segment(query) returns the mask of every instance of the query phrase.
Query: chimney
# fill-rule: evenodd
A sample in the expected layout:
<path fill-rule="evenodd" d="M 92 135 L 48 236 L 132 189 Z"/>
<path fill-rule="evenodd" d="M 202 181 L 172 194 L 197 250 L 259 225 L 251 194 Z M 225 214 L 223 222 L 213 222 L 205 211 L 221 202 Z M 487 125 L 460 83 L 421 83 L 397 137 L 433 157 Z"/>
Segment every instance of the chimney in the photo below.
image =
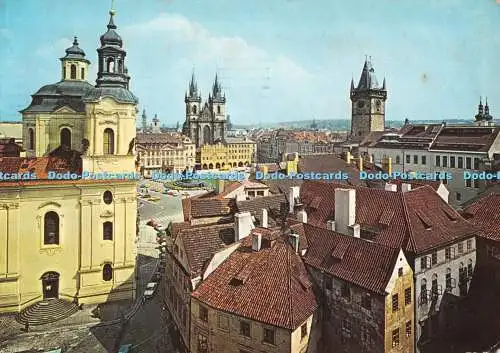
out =
<path fill-rule="evenodd" d="M 356 189 L 339 189 L 335 189 L 335 221 L 336 231 L 343 234 L 350 234 L 348 227 L 355 224 L 356 197 Z"/>
<path fill-rule="evenodd" d="M 348 152 L 347 150 L 346 155 L 346 160 L 347 164 L 350 164 L 351 162 L 352 156 L 349 150 Z"/>
<path fill-rule="evenodd" d="M 217 179 L 216 184 L 216 192 L 217 194 L 221 194 L 224 190 L 224 179 Z"/>
<path fill-rule="evenodd" d="M 297 213 L 297 220 L 302 223 L 307 223 L 307 212 L 303 209 Z"/>
<path fill-rule="evenodd" d="M 358 238 L 360 238 L 360 226 L 359 224 L 356 224 L 348 226 L 348 235 Z"/>
<path fill-rule="evenodd" d="M 267 228 L 268 228 L 268 213 L 267 209 L 263 209 L 265 208 L 261 209 L 260 210 L 259 216 L 260 223 L 260 227 Z"/>
<path fill-rule="evenodd" d="M 359 171 L 363 171 L 363 158 L 360 156 L 358 160 L 358 167 Z"/>
<path fill-rule="evenodd" d="M 386 183 L 385 186 L 385 190 L 388 191 L 397 192 L 397 184 Z"/>
<path fill-rule="evenodd" d="M 406 183 L 402 183 L 401 188 L 401 190 L 403 193 L 411 191 L 411 184 Z"/>
<path fill-rule="evenodd" d="M 239 241 L 244 238 L 248 236 L 251 232 L 251 230 L 255 228 L 252 219 L 250 212 L 242 212 L 240 213 L 236 213 L 234 217 L 235 217 L 234 224 L 235 237 L 235 241 Z"/>
<path fill-rule="evenodd" d="M 292 233 L 289 236 L 289 241 L 293 248 L 296 254 L 297 253 L 299 252 L 299 241 L 300 237 L 298 234 Z"/>
<path fill-rule="evenodd" d="M 298 197 L 299 197 L 300 191 L 300 187 L 298 186 L 291 186 L 289 190 L 289 213 L 294 213 L 295 206 L 295 202 Z"/>
<path fill-rule="evenodd" d="M 253 233 L 252 236 L 252 250 L 256 251 L 260 251 L 262 244 L 262 234 L 260 233 Z"/>
<path fill-rule="evenodd" d="M 327 223 L 327 229 L 333 231 L 335 231 L 335 221 L 333 220 L 328 220 Z"/>

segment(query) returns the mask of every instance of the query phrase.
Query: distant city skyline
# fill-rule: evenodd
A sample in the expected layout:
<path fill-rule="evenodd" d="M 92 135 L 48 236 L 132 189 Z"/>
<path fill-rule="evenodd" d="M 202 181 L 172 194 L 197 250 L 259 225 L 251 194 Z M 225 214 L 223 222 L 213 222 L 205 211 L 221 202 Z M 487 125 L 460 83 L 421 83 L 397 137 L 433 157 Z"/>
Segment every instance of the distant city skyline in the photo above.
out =
<path fill-rule="evenodd" d="M 378 0 L 359 0 L 348 2 L 289 0 L 243 2 L 231 0 L 201 1 L 146 0 L 139 6 L 133 0 L 115 0 L 116 23 L 127 53 L 127 65 L 132 78 L 130 88 L 140 99 L 138 121 L 144 107 L 150 120 L 157 113 L 162 125 L 174 126 L 184 121 L 184 96 L 191 74 L 194 70 L 202 96 L 206 100 L 217 71 L 226 95 L 228 113 L 235 125 L 256 123 L 350 118 L 349 90 L 351 78 L 357 83 L 366 55 L 370 56 L 379 82 L 386 76 L 388 93 L 386 120 L 473 119 L 480 96 L 487 97 L 494 119 L 500 103 L 500 67 L 496 64 L 500 54 L 500 38 L 496 33 L 496 24 L 500 22 L 500 5 L 494 0 L 475 2 L 464 0 Z M 100 35 L 105 32 L 111 1 L 3 0 L 0 5 L 0 121 L 22 119 L 18 112 L 29 104 L 30 98 L 40 87 L 60 80 L 60 58 L 70 45 L 75 34 L 92 65 L 88 82 L 95 84 L 97 50 Z"/>

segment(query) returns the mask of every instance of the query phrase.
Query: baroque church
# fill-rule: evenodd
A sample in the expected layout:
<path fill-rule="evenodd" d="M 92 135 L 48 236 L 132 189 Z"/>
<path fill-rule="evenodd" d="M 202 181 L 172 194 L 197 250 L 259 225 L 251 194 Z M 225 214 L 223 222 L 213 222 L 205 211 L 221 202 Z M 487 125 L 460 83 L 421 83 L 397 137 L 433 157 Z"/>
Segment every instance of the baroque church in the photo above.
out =
<path fill-rule="evenodd" d="M 357 86 L 354 85 L 354 80 L 351 81 L 350 98 L 352 103 L 351 130 L 351 140 L 360 140 L 371 132 L 380 131 L 384 131 L 385 127 L 385 104 L 387 97 L 386 82 L 385 77 L 381 86 L 379 84 L 375 72 L 371 62 L 371 58 L 366 58 L 359 81 Z"/>
<path fill-rule="evenodd" d="M 133 176 L 126 179 L 84 179 L 81 175 L 104 172 L 125 175 L 135 174 L 135 153 L 136 119 L 138 100 L 129 89 L 130 78 L 126 65 L 126 52 L 114 21 L 115 12 L 111 9 L 107 30 L 100 38 L 98 53 L 98 71 L 96 85 L 89 84 L 88 75 L 90 62 L 76 39 L 61 60 L 60 82 L 45 85 L 34 94 L 28 107 L 21 111 L 23 123 L 23 145 L 28 157 L 0 157 L 0 170 L 5 174 L 28 173 L 37 177 L 29 180 L 2 180 L 0 198 L 0 312 L 18 312 L 29 306 L 42 302 L 64 302 L 76 305 L 135 298 L 135 278 L 137 215 L 136 182 Z M 49 172 L 57 172 L 61 176 L 69 176 L 64 180 L 52 180 Z"/>
<path fill-rule="evenodd" d="M 202 105 L 202 99 L 199 93 L 195 77 L 193 72 L 188 90 L 185 95 L 186 113 L 186 118 L 183 127 L 183 134 L 189 137 L 195 143 L 197 150 L 206 144 L 210 145 L 219 141 L 223 141 L 227 130 L 226 101 L 225 95 L 222 91 L 222 87 L 216 74 L 215 80 L 212 87 L 212 91 L 209 95 L 208 100 Z"/>

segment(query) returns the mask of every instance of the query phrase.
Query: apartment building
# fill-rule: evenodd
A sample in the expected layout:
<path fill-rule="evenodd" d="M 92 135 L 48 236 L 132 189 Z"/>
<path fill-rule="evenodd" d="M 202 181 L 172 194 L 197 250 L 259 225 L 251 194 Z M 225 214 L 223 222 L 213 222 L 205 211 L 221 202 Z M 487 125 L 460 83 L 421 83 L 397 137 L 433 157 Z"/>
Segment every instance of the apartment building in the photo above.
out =
<path fill-rule="evenodd" d="M 414 318 L 413 272 L 402 250 L 375 243 L 359 238 L 356 234 L 346 235 L 324 228 L 317 227 L 309 224 L 301 223 L 290 227 L 308 242 L 303 259 L 321 294 L 322 312 L 322 352 L 331 352 L 331 348 L 335 346 L 335 352 L 381 353 L 386 352 L 414 352 L 414 332 L 416 324 Z M 335 224 L 341 225 L 342 221 L 337 217 Z M 341 197 L 335 202 L 342 203 Z M 354 190 L 344 190 L 348 193 Z"/>
<path fill-rule="evenodd" d="M 317 353 L 318 326 L 319 322 L 318 303 L 305 267 L 298 253 L 281 234 L 281 229 L 255 228 L 241 243 L 239 247 L 216 269 L 205 279 L 192 295 L 191 308 L 191 353 L 226 352 L 267 352 L 272 353 L 306 352 Z"/>
<path fill-rule="evenodd" d="M 269 131 L 256 136 L 257 146 L 257 161 L 261 163 L 271 163 L 279 162 L 284 154 L 297 153 L 302 156 L 306 155 L 327 154 L 334 153 L 334 149 L 339 143 L 343 141 L 343 137 L 339 135 L 321 131 L 302 131 L 279 129 L 273 131 Z"/>
<path fill-rule="evenodd" d="M 379 164 L 390 157 L 392 164 L 392 171 L 405 173 L 416 172 L 432 173 L 437 172 L 449 172 L 454 177 L 450 180 L 443 180 L 450 192 L 449 202 L 455 205 L 459 205 L 474 197 L 486 187 L 487 180 L 478 180 L 464 179 L 464 172 L 478 172 L 491 170 L 495 160 L 495 155 L 500 152 L 500 128 L 490 125 L 465 125 L 429 124 L 415 125 L 408 123 L 396 132 L 388 132 L 378 137 L 375 141 L 368 140 L 359 145 L 359 154 L 369 155 L 375 163 Z"/>
<path fill-rule="evenodd" d="M 190 297 L 191 293 L 201 281 L 205 264 L 209 261 L 218 253 L 232 252 L 235 240 L 234 227 L 233 223 L 192 226 L 185 223 L 171 223 L 167 229 L 166 246 L 167 251 L 164 281 L 166 290 L 164 301 L 172 317 L 179 336 L 179 340 L 183 347 L 185 352 L 189 352 L 190 328 Z"/>
<path fill-rule="evenodd" d="M 299 200 L 307 213 L 307 223 L 339 232 L 349 234 L 394 248 L 402 248 L 414 273 L 414 295 L 416 299 L 415 320 L 419 324 L 415 326 L 415 347 L 417 352 L 425 352 L 425 347 L 457 328 L 452 325 L 458 322 L 456 318 L 460 311 L 460 301 L 467 295 L 476 264 L 475 250 L 476 246 L 475 238 L 476 229 L 461 216 L 428 185 L 412 189 L 408 184 L 399 192 L 397 187 L 386 190 L 330 183 L 308 181 L 301 185 Z M 339 196 L 344 199 L 344 206 L 340 207 L 336 200 Z M 337 218 L 340 213 L 345 221 L 338 222 Z M 349 195 L 345 197 L 345 188 L 349 188 Z M 289 201 L 297 198 L 289 197 Z"/>
<path fill-rule="evenodd" d="M 154 172 L 181 172 L 194 169 L 196 152 L 194 143 L 188 137 L 175 133 L 138 133 L 136 137 L 136 142 L 137 158 L 141 174 L 145 177 L 151 177 Z"/>

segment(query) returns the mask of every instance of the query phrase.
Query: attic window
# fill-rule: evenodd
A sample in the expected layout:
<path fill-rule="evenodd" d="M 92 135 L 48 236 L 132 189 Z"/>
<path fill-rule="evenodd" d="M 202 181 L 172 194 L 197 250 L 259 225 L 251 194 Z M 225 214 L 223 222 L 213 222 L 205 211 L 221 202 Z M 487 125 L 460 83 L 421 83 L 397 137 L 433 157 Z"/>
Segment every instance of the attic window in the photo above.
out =
<path fill-rule="evenodd" d="M 448 219 L 454 222 L 458 221 L 457 220 L 456 214 L 455 216 L 449 209 L 444 208 L 442 209 L 446 215 Z"/>
<path fill-rule="evenodd" d="M 431 221 L 424 213 L 417 209 L 416 214 L 424 226 L 426 230 L 432 229 L 431 228 L 432 226 L 432 222 Z"/>
<path fill-rule="evenodd" d="M 248 279 L 251 273 L 252 269 L 251 263 L 247 263 L 247 264 L 243 266 L 243 267 L 237 275 L 233 278 L 231 282 L 234 280 L 241 282 L 240 284 L 244 284 Z"/>

